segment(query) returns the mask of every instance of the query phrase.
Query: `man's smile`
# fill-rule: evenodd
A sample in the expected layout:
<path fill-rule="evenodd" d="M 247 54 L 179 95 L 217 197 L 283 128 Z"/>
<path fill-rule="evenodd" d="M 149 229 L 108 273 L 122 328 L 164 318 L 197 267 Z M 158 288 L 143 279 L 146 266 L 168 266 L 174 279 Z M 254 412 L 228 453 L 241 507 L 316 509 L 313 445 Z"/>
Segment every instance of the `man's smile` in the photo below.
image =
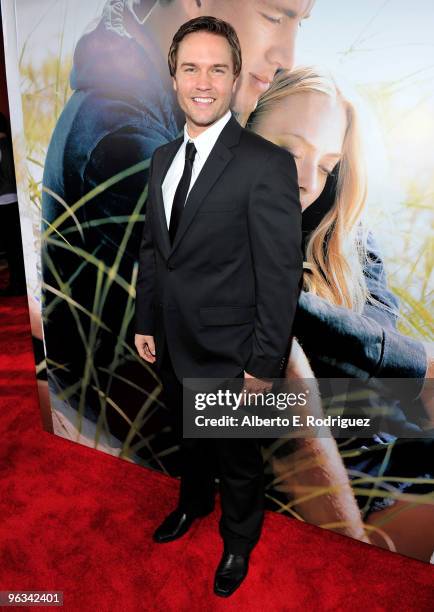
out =
<path fill-rule="evenodd" d="M 193 97 L 192 99 L 195 104 L 198 104 L 202 106 L 204 105 L 208 105 L 212 104 L 215 100 L 215 98 L 209 97 Z"/>

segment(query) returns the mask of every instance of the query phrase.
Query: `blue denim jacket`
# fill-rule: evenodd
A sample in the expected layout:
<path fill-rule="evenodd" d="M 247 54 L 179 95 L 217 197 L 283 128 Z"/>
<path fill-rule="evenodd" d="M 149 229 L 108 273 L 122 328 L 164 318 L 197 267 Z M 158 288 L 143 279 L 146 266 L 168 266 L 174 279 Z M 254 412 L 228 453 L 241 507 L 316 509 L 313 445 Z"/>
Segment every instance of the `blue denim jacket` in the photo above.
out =
<path fill-rule="evenodd" d="M 45 339 L 50 367 L 60 389 L 79 384 L 88 373 L 91 382 L 84 386 L 86 415 L 96 421 L 101 400 L 93 388 L 96 376 L 102 388 L 110 378 L 105 370 L 113 368 L 117 338 L 123 338 L 121 362 L 132 358 L 134 330 L 130 321 L 137 263 L 146 205 L 139 201 L 146 187 L 148 170 L 144 168 L 137 173 L 114 184 L 79 207 L 52 232 L 48 240 L 42 239 L 43 312 Z M 156 148 L 176 138 L 185 120 L 177 105 L 166 62 L 150 32 L 139 44 L 134 38 L 109 29 L 102 20 L 95 30 L 83 36 L 77 44 L 70 81 L 73 92 L 57 121 L 48 149 L 43 176 L 42 231 L 46 230 L 71 206 L 96 187 L 116 174 L 138 163 L 148 161 Z M 95 305 L 95 290 L 108 279 L 106 272 L 100 279 L 99 265 L 107 272 L 115 262 L 123 240 L 124 248 L 117 273 L 104 300 Z M 91 337 L 94 324 L 98 326 L 91 347 L 92 359 L 86 365 L 87 353 L 83 339 Z M 104 324 L 99 326 L 88 314 L 93 311 Z M 64 300 L 57 295 L 59 290 L 68 297 Z M 143 368 L 139 368 L 138 376 L 144 377 Z"/>
<path fill-rule="evenodd" d="M 396 328 L 399 304 L 398 299 L 388 288 L 384 265 L 377 245 L 372 234 L 368 234 L 367 240 L 368 254 L 368 262 L 364 269 L 367 286 L 372 296 L 389 308 L 385 309 L 368 302 L 360 314 L 343 307 L 332 305 L 327 300 L 305 291 L 301 292 L 293 330 L 309 359 L 316 377 L 353 377 L 365 380 L 371 377 L 386 378 L 413 378 L 412 384 L 406 386 L 406 399 L 415 399 L 420 393 L 427 367 L 426 353 L 422 343 L 399 332 Z"/>

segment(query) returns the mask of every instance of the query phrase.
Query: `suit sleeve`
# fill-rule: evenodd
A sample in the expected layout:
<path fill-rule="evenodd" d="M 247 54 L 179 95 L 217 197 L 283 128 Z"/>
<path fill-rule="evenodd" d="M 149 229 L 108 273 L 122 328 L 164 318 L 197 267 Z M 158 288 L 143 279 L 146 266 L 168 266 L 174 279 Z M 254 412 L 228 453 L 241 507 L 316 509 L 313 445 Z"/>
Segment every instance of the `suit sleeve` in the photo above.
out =
<path fill-rule="evenodd" d="M 249 238 L 255 276 L 256 310 L 254 325 L 252 353 L 245 367 L 245 372 L 260 377 L 279 377 L 287 357 L 292 339 L 292 327 L 302 283 L 302 267 L 303 261 L 301 223 L 301 209 L 296 166 L 292 156 L 281 148 L 272 152 L 263 167 L 259 177 L 252 185 L 248 211 Z"/>
<path fill-rule="evenodd" d="M 148 194 L 146 212 L 139 252 L 139 268 L 136 289 L 135 314 L 135 333 L 145 335 L 154 335 L 155 317 L 155 310 L 154 306 L 155 294 L 156 270 L 155 254 L 152 233 L 152 226 L 153 204 L 151 195 L 152 193 L 152 172 L 154 157 L 153 155 L 149 169 Z"/>

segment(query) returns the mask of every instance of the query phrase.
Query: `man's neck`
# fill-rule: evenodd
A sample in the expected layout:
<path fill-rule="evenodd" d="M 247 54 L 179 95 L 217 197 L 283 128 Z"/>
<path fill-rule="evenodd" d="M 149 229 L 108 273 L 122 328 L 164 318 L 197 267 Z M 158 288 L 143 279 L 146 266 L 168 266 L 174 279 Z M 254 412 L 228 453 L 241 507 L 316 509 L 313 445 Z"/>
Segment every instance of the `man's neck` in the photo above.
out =
<path fill-rule="evenodd" d="M 187 120 L 186 121 L 186 129 L 188 137 L 193 140 L 201 134 L 203 133 L 213 125 L 217 122 L 215 122 L 207 126 L 197 126 Z"/>
<path fill-rule="evenodd" d="M 213 126 L 225 116 L 230 109 L 227 109 L 222 115 L 211 124 L 206 126 L 198 126 L 190 121 L 186 117 L 186 129 L 188 137 L 193 140 L 202 134 Z"/>

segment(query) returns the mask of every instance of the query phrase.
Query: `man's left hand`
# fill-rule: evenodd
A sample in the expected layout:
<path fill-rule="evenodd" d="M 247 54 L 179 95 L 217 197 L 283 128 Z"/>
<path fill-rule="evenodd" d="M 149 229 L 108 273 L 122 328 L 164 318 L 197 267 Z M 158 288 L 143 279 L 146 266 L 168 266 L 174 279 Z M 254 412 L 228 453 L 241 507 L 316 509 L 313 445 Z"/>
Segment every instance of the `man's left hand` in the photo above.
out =
<path fill-rule="evenodd" d="M 254 376 L 244 371 L 244 384 L 243 388 L 246 389 L 246 393 L 259 393 L 264 392 L 268 390 L 273 386 L 273 382 L 271 380 L 261 379 Z"/>

